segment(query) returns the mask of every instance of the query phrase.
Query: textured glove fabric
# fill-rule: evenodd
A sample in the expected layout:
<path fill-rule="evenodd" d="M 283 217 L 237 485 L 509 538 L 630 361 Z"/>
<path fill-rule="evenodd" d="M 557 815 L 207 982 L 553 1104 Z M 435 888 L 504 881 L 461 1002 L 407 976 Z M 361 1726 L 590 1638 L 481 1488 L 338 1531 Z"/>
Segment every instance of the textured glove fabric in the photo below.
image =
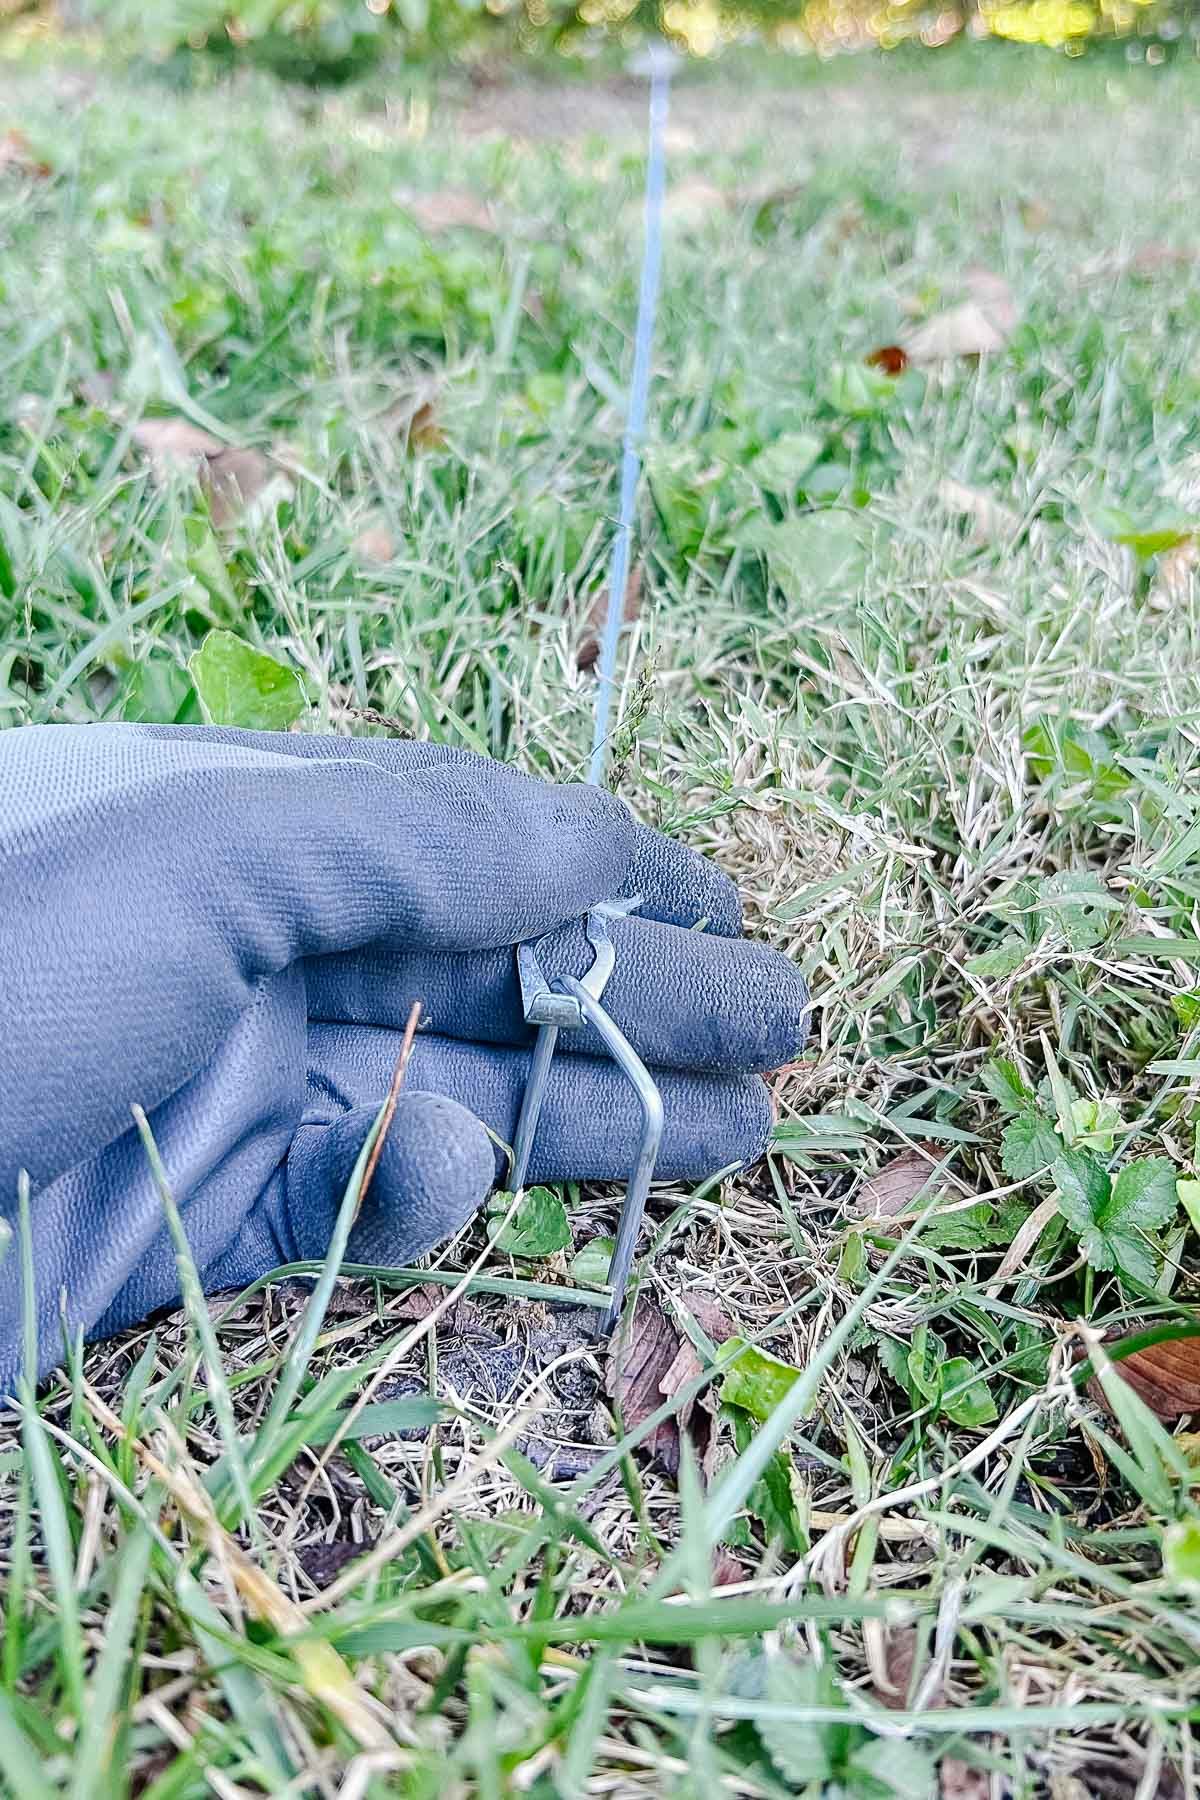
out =
<path fill-rule="evenodd" d="M 178 1297 L 178 1275 L 129 1106 L 146 1108 L 206 1286 L 242 1285 L 285 1260 L 323 1256 L 344 1184 L 389 1080 L 409 1006 L 421 998 L 432 1030 L 419 1039 L 402 1102 L 351 1246 L 354 1261 L 407 1262 L 462 1226 L 499 1172 L 485 1125 L 509 1142 L 529 1057 L 512 945 L 553 932 L 543 952 L 548 971 L 584 972 L 592 958 L 577 921 L 594 901 L 642 892 L 644 914 L 614 927 L 620 957 L 605 999 L 642 1054 L 659 1068 L 668 1113 L 661 1174 L 690 1179 L 757 1154 L 766 1138 L 766 1091 L 753 1074 L 793 1056 L 802 1038 L 806 992 L 790 963 L 741 939 L 736 891 L 710 863 L 634 822 L 622 804 L 592 788 L 547 785 L 470 754 L 427 745 L 182 728 L 36 726 L 0 734 L 0 1216 L 15 1220 L 17 1170 L 30 1171 L 40 1369 L 57 1359 L 63 1331 L 112 1332 Z M 560 1039 L 575 1061 L 554 1071 L 533 1178 L 605 1178 L 626 1172 L 640 1127 L 635 1102 L 587 1032 Z M 22 1306 L 16 1257 L 0 1265 L 0 1393 L 18 1374 Z"/>

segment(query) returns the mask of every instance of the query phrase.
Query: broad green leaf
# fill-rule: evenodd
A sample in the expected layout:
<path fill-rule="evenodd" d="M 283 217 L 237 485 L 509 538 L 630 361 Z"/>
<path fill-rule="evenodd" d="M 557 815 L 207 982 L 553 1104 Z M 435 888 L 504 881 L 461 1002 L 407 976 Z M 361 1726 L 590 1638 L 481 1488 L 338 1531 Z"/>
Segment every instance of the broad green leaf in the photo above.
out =
<path fill-rule="evenodd" d="M 982 1069 L 982 1081 L 989 1094 L 1007 1112 L 1019 1116 L 1028 1111 L 1034 1098 L 1033 1092 L 1022 1078 L 1015 1064 L 1004 1058 L 992 1058 Z"/>
<path fill-rule="evenodd" d="M 823 440 L 814 434 L 805 432 L 792 432 L 783 434 L 758 454 L 749 465 L 748 471 L 753 481 L 770 492 L 787 497 L 794 496 L 803 476 L 816 460 L 823 447 Z"/>
<path fill-rule="evenodd" d="M 1139 559 L 1144 559 L 1176 547 L 1190 538 L 1195 530 L 1195 522 L 1181 513 L 1166 509 L 1140 517 L 1119 506 L 1103 505 L 1094 510 L 1092 522 L 1099 535 L 1130 548 Z"/>
<path fill-rule="evenodd" d="M 764 1716 L 756 1721 L 757 1730 L 770 1757 L 783 1776 L 798 1787 L 830 1779 L 845 1761 L 849 1726 Z M 774 1707 L 829 1707 L 837 1704 L 840 1698 L 834 1677 L 827 1664 L 799 1663 L 782 1654 L 769 1656 L 766 1674 L 766 1698 Z"/>
<path fill-rule="evenodd" d="M 1157 1260 L 1142 1234 L 1171 1218 L 1177 1205 L 1175 1168 L 1168 1158 L 1139 1159 L 1124 1165 L 1114 1185 L 1093 1153 L 1081 1149 L 1064 1152 L 1053 1164 L 1052 1173 L 1058 1192 L 1058 1205 L 1092 1266 L 1103 1269 L 1118 1268 L 1145 1285 L 1153 1284 Z"/>
<path fill-rule="evenodd" d="M 496 1248 L 510 1255 L 521 1257 L 544 1257 L 569 1246 L 572 1242 L 570 1227 L 562 1200 L 553 1190 L 543 1187 L 534 1187 L 525 1191 L 507 1224 L 503 1220 L 513 1199 L 510 1193 L 496 1193 L 488 1203 L 487 1232 Z"/>
<path fill-rule="evenodd" d="M 160 654 L 150 653 L 129 670 L 121 712 L 122 719 L 130 722 L 168 724 L 202 722 L 195 689 L 186 670 L 172 659 Z"/>
<path fill-rule="evenodd" d="M 784 1451 L 778 1451 L 770 1459 L 762 1476 L 749 1495 L 747 1505 L 763 1526 L 769 1541 L 781 1543 L 785 1551 L 794 1556 L 807 1555 L 810 1544 L 793 1486 L 795 1466 L 791 1457 Z M 733 1423 L 735 1442 L 739 1455 L 747 1449 L 755 1431 L 750 1415 L 741 1407 L 730 1407 L 729 1412 Z"/>
<path fill-rule="evenodd" d="M 898 1800 L 931 1800 L 937 1791 L 937 1773 L 931 1756 L 917 1744 L 903 1738 L 871 1736 L 850 1754 L 848 1773 L 864 1778 Z"/>
<path fill-rule="evenodd" d="M 955 1423 L 966 1428 L 978 1428 L 998 1418 L 997 1407 L 986 1381 L 978 1374 L 966 1357 L 953 1357 L 946 1361 L 941 1370 L 941 1411 Z"/>
<path fill-rule="evenodd" d="M 720 1391 L 722 1401 L 742 1407 L 759 1419 L 767 1418 L 800 1378 L 801 1370 L 745 1343 L 739 1338 L 732 1338 L 729 1345 L 739 1347 L 740 1352 L 724 1376 Z"/>
<path fill-rule="evenodd" d="M 766 554 L 771 577 L 787 598 L 798 600 L 815 593 L 853 590 L 862 582 L 867 558 L 865 525 L 858 516 L 847 511 L 831 509 L 799 515 L 771 525 L 757 524 L 751 543 Z"/>
<path fill-rule="evenodd" d="M 1200 1595 L 1200 1519 L 1191 1518 L 1171 1524 L 1166 1530 L 1163 1541 L 1163 1569 L 1168 1579 L 1176 1585 L 1184 1587 L 1194 1594 Z"/>
<path fill-rule="evenodd" d="M 861 1230 L 852 1230 L 847 1233 L 842 1245 L 837 1266 L 837 1277 L 851 1285 L 858 1285 L 867 1269 L 867 1256 L 864 1235 Z"/>
<path fill-rule="evenodd" d="M 1106 1213 L 1106 1223 L 1136 1224 L 1148 1228 L 1161 1226 L 1173 1217 L 1177 1209 L 1176 1168 L 1166 1156 L 1132 1160 L 1123 1166 L 1113 1186 L 1110 1204 Z"/>
<path fill-rule="evenodd" d="M 615 1249 L 615 1239 L 611 1237 L 597 1237 L 584 1244 L 572 1259 L 568 1269 L 573 1282 L 588 1286 L 603 1287 L 608 1283 L 612 1256 Z"/>
<path fill-rule="evenodd" d="M 923 1232 L 923 1241 L 930 1247 L 942 1249 L 973 1250 L 1011 1243 L 1021 1224 L 1028 1215 L 1029 1209 L 1017 1196 L 1010 1196 L 999 1202 L 982 1202 L 963 1210 L 952 1210 L 948 1205 L 943 1215 L 935 1213 Z"/>
<path fill-rule="evenodd" d="M 226 630 L 211 630 L 188 665 L 207 718 L 212 724 L 263 730 L 284 730 L 298 718 L 307 703 L 302 685 L 294 672 Z"/>
<path fill-rule="evenodd" d="M 1031 1110 L 1014 1119 L 1002 1134 L 1001 1160 L 1005 1173 L 1014 1180 L 1025 1180 L 1035 1175 L 1052 1163 L 1063 1151 L 1062 1141 L 1050 1123 L 1039 1114 Z"/>
<path fill-rule="evenodd" d="M 1069 870 L 1043 878 L 1038 884 L 1039 910 L 1056 924 L 1070 946 L 1077 948 L 1088 948 L 1099 942 L 1105 931 L 1104 912 L 1121 910 L 1123 904 L 1107 893 L 1094 872 Z"/>
<path fill-rule="evenodd" d="M 1104 1154 L 1112 1153 L 1122 1123 L 1121 1113 L 1116 1106 L 1106 1101 L 1097 1101 L 1081 1098 L 1072 1102 L 1071 1115 L 1076 1146 L 1087 1143 Z"/>
<path fill-rule="evenodd" d="M 1086 1150 L 1065 1150 L 1060 1147 L 1060 1152 L 1053 1162 L 1051 1172 L 1058 1191 L 1058 1205 L 1069 1224 L 1080 1238 L 1098 1228 L 1098 1220 L 1111 1195 L 1111 1185 L 1107 1172 L 1093 1153 Z M 1098 1266 L 1112 1266 L 1107 1262 Z"/>
<path fill-rule="evenodd" d="M 908 1368 L 908 1347 L 895 1338 L 883 1336 L 878 1339 L 877 1348 L 880 1361 L 891 1379 L 911 1398 L 915 1398 Z"/>
<path fill-rule="evenodd" d="M 1030 947 L 1027 941 L 1011 933 L 992 949 L 967 959 L 965 966 L 968 972 L 981 978 L 1006 979 L 1015 973 L 1025 961 L 1029 953 Z"/>
<path fill-rule="evenodd" d="M 914 1332 L 914 1340 L 907 1357 L 908 1386 L 926 1401 L 937 1403 L 940 1399 L 945 1361 L 945 1344 L 939 1335 L 924 1325 L 919 1325 Z"/>
<path fill-rule="evenodd" d="M 826 389 L 829 404 L 835 411 L 853 418 L 872 417 L 887 409 L 895 400 L 897 393 L 897 380 L 882 370 L 866 364 L 835 362 L 830 368 Z"/>
<path fill-rule="evenodd" d="M 1194 1232 L 1200 1237 L 1200 1180 L 1179 1178 L 1176 1183 L 1176 1190 L 1178 1198 L 1183 1207 Z"/>
<path fill-rule="evenodd" d="M 1171 995 L 1170 1002 L 1173 1012 L 1183 1028 L 1188 1031 L 1200 1021 L 1200 992 L 1193 989 Z"/>

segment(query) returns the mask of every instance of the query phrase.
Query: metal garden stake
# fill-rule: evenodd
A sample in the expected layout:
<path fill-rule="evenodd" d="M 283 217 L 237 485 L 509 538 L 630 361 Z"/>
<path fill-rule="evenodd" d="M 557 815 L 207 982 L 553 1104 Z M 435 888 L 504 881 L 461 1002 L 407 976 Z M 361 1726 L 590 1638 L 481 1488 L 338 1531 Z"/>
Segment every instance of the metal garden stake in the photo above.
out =
<path fill-rule="evenodd" d="M 583 979 L 563 974 L 548 981 L 538 959 L 538 943 L 524 943 L 516 951 L 525 1019 L 539 1027 L 515 1135 L 512 1186 L 515 1192 L 524 1186 L 559 1032 L 591 1025 L 637 1094 L 642 1114 L 642 1130 L 637 1157 L 628 1179 L 609 1275 L 611 1299 L 598 1330 L 609 1335 L 617 1323 L 663 1130 L 663 1108 L 660 1092 L 649 1071 L 602 1004 L 602 994 L 614 966 L 616 953 L 608 927 L 610 919 L 626 916 L 641 904 L 638 899 L 595 905 L 586 916 L 585 929 L 596 956 Z"/>
<path fill-rule="evenodd" d="M 643 1119 L 638 1154 L 628 1179 L 609 1275 L 611 1298 L 598 1330 L 609 1336 L 617 1324 L 662 1135 L 664 1104 L 650 1072 L 601 1003 L 617 955 L 607 925 L 637 909 L 640 899 L 595 904 L 585 918 L 586 933 L 596 955 L 583 979 L 564 974 L 548 982 L 539 963 L 537 942 L 517 946 L 518 971 L 525 1019 L 539 1027 L 516 1131 L 511 1185 L 515 1192 L 524 1186 L 559 1032 L 591 1025 L 637 1094 Z M 631 386 L 622 453 L 619 518 L 612 553 L 609 594 L 599 662 L 593 745 L 588 778 L 594 785 L 604 782 L 617 653 L 631 553 L 641 445 L 645 429 L 651 357 L 658 300 L 665 173 L 664 139 L 670 80 L 676 58 L 664 44 L 653 46 L 643 66 L 650 78 L 648 153 L 645 195 L 645 232 Z"/>

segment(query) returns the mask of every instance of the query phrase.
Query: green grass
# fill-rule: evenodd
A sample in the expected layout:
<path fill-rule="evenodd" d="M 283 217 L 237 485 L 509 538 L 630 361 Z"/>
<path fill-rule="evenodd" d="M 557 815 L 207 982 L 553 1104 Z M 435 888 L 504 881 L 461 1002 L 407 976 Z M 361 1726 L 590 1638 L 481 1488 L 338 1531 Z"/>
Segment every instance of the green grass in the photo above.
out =
<path fill-rule="evenodd" d="M 775 1081 L 781 1120 L 769 1166 L 712 1188 L 656 1194 L 641 1273 L 660 1297 L 716 1292 L 740 1336 L 806 1374 L 799 1387 L 697 1337 L 701 1373 L 675 1399 L 723 1390 L 716 1476 L 667 1479 L 615 1431 L 572 1486 L 538 1473 L 519 1429 L 537 1364 L 501 1394 L 462 1374 L 489 1331 L 527 1351 L 570 1258 L 519 1270 L 493 1252 L 479 1291 L 434 1331 L 386 1281 L 270 1289 L 95 1349 L 0 1429 L 0 1784 L 15 1795 L 472 1794 L 928 1794 L 1012 1794 L 1195 1792 L 1197 1621 L 1183 1566 L 1195 1509 L 1182 1450 L 1094 1349 L 1096 1333 L 1162 1335 L 1196 1320 L 1197 1236 L 1171 1190 L 1197 1158 L 1200 1003 L 1200 619 L 1189 532 L 1200 520 L 1200 262 L 1192 227 L 1200 126 L 1194 76 L 998 56 L 745 77 L 732 65 L 677 94 L 665 280 L 639 541 L 644 583 L 615 746 L 622 790 L 645 817 L 715 855 L 743 886 L 752 925 L 804 965 L 816 1000 L 807 1056 Z M 198 716 L 187 663 L 211 628 L 231 630 L 300 675 L 311 730 L 407 730 L 574 778 L 589 748 L 594 679 L 576 667 L 609 544 L 639 245 L 643 102 L 625 85 L 525 79 L 493 89 L 414 75 L 314 99 L 255 77 L 177 92 L 148 74 L 65 60 L 4 65 L 0 131 L 19 126 L 51 178 L 0 167 L 0 721 Z M 882 382 L 863 358 L 963 295 L 973 266 L 1007 278 L 1019 318 L 1003 352 Z M 151 467 L 139 425 L 179 416 L 276 460 L 285 477 L 242 517 L 221 525 L 196 482 Z M 958 1207 L 902 1239 L 860 1215 L 868 1178 L 912 1143 L 932 1146 L 939 1203 Z M 495 223 L 423 229 L 411 195 L 485 197 Z M 570 1196 L 576 1247 L 613 1228 L 611 1193 Z M 711 1587 L 718 1545 L 741 1563 L 734 1592 Z M 350 1542 L 378 1546 L 363 1575 L 336 1561 Z M 567 1360 L 585 1385 L 597 1355 L 577 1341 Z M 485 1247 L 480 1227 L 453 1251 L 462 1269 Z M 1121 537 L 1167 543 L 1141 559 Z"/>

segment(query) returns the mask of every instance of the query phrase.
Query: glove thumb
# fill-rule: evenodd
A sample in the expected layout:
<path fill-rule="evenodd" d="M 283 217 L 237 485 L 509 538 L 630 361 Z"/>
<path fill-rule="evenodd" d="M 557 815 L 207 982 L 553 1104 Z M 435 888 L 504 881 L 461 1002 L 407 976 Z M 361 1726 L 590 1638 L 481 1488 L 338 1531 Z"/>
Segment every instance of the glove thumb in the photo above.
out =
<path fill-rule="evenodd" d="M 497 1158 L 482 1122 L 457 1102 L 433 1093 L 411 1092 L 400 1096 L 367 1193 L 349 1236 L 346 1261 L 390 1267 L 407 1264 L 457 1232 L 479 1208 L 495 1181 Z M 341 1202 L 375 1113 L 371 1108 L 352 1109 L 331 1124 L 302 1126 L 294 1139 L 286 1167 L 286 1213 L 296 1260 L 321 1260 L 326 1255 Z"/>

